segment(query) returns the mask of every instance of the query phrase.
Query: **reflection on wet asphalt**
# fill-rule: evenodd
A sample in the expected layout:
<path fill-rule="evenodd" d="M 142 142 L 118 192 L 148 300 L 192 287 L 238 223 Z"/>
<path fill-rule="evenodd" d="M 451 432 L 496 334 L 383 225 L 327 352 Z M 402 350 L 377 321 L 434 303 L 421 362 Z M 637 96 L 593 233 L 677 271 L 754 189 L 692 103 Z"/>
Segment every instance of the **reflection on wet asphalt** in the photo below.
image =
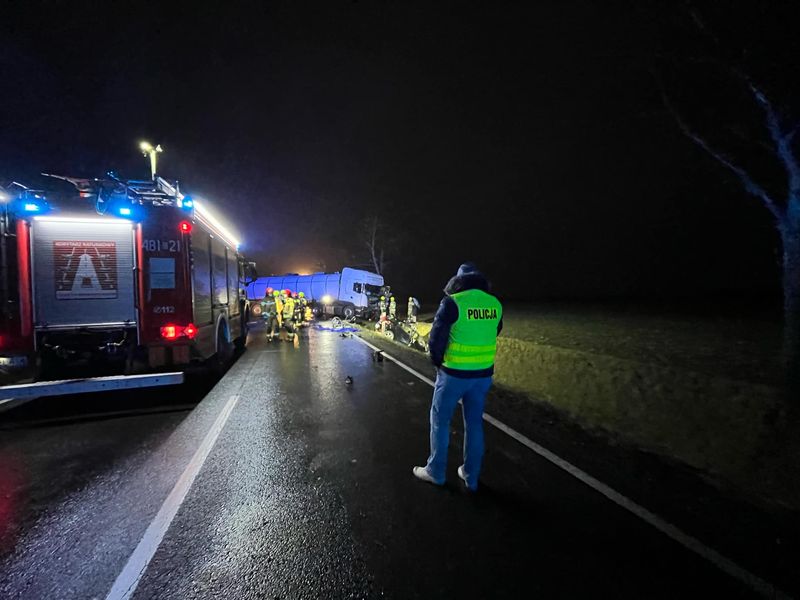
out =
<path fill-rule="evenodd" d="M 332 332 L 308 331 L 298 349 L 287 343 L 266 343 L 256 330 L 247 351 L 204 398 L 179 390 L 169 400 L 181 405 L 202 400 L 192 409 L 9 429 L 0 436 L 0 517 L 6 516 L 0 579 L 1 598 L 103 598 L 221 409 L 233 394 L 240 399 L 136 590 L 135 598 L 314 598 L 553 597 L 678 598 L 709 590 L 725 598 L 750 597 L 742 587 L 497 431 L 487 429 L 487 453 L 482 492 L 473 497 L 460 490 L 456 476 L 461 433 L 454 435 L 448 485 L 442 489 L 417 482 L 410 469 L 426 459 L 430 388 L 392 364 L 372 362 L 368 348 Z M 458 416 L 452 426 L 460 431 Z"/>

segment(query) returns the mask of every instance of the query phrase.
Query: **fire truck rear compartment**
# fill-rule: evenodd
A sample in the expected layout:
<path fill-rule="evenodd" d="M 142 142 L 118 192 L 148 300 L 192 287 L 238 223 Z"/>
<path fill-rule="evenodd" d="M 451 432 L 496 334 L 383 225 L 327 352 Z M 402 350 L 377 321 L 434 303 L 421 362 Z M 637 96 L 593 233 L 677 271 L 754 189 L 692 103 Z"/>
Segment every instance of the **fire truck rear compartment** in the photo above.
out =
<path fill-rule="evenodd" d="M 124 330 L 136 326 L 134 252 L 133 230 L 131 222 L 113 219 L 37 219 L 33 223 L 32 231 L 34 323 L 36 330 L 67 330 L 84 333 L 86 327 L 106 330 Z"/>

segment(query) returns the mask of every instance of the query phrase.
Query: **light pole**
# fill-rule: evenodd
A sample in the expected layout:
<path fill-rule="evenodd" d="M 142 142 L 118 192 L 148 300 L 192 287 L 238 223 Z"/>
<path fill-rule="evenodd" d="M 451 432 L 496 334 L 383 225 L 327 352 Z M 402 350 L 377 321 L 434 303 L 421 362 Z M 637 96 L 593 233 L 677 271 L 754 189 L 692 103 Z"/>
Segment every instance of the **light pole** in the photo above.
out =
<path fill-rule="evenodd" d="M 153 146 L 148 142 L 144 141 L 140 143 L 140 148 L 142 151 L 144 156 L 150 158 L 151 170 L 151 177 L 154 181 L 156 177 L 156 169 L 157 153 L 163 152 L 163 151 L 160 145 Z"/>

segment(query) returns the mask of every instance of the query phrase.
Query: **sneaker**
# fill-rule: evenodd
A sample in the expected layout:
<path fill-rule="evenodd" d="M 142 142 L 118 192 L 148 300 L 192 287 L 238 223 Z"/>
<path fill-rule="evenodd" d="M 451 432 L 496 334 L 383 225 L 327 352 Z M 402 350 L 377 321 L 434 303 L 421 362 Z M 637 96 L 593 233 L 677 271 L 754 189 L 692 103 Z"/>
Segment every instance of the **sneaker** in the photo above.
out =
<path fill-rule="evenodd" d="M 464 484 L 468 491 L 474 492 L 478 490 L 476 485 L 474 488 L 469 486 L 466 475 L 464 471 L 464 465 L 458 467 L 458 475 L 460 479 L 464 482 Z"/>
<path fill-rule="evenodd" d="M 439 486 L 443 485 L 443 483 L 437 482 L 428 472 L 426 467 L 416 466 L 413 469 L 414 476 L 423 481 Z"/>

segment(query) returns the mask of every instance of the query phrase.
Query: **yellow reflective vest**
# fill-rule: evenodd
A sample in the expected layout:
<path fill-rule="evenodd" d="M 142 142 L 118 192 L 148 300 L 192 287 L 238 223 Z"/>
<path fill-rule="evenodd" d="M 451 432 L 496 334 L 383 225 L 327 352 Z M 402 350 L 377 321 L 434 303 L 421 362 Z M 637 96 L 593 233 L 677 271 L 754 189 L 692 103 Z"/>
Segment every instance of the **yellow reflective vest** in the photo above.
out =
<path fill-rule="evenodd" d="M 453 369 L 464 370 L 481 370 L 491 368 L 495 362 L 498 326 L 502 317 L 502 306 L 497 298 L 481 290 L 473 289 L 451 295 L 458 308 L 459 315 L 457 320 L 451 327 L 448 344 L 444 356 L 443 366 Z"/>

